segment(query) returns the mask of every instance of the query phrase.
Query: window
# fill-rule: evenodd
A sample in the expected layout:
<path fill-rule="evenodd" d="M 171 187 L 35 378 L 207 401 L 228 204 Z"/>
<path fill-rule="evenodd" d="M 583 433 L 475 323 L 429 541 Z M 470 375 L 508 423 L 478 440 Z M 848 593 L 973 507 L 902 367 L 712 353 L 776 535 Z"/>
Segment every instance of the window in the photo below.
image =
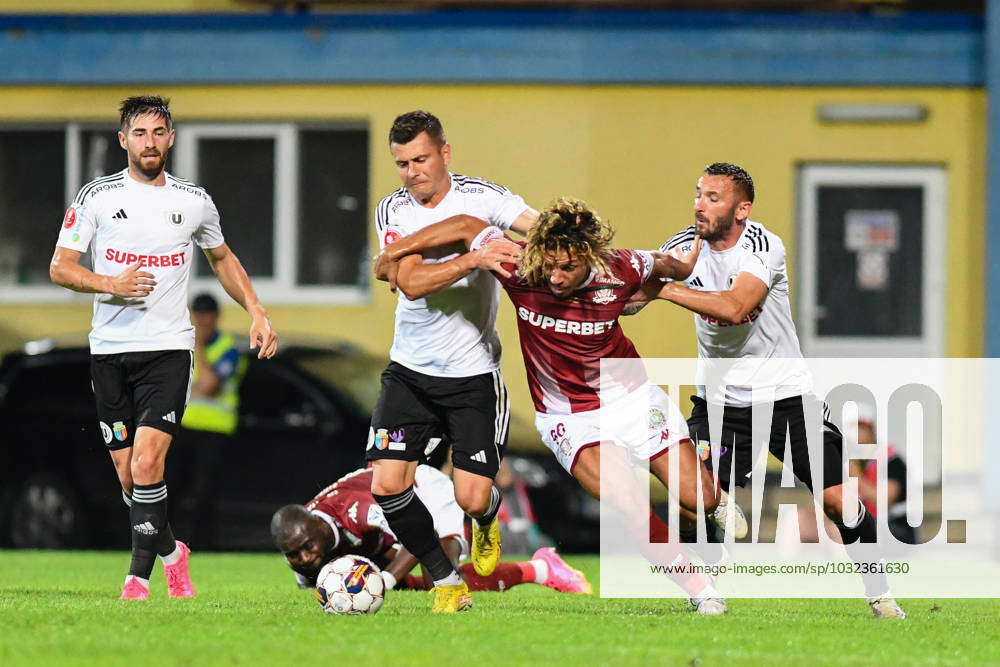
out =
<path fill-rule="evenodd" d="M 367 299 L 368 271 L 368 131 L 366 125 L 306 125 L 289 123 L 185 123 L 179 127 L 167 170 L 206 188 L 220 210 L 224 237 L 249 272 L 262 299 L 270 303 L 293 302 L 358 303 Z M 0 298 L 7 301 L 87 298 L 50 285 L 47 271 L 63 212 L 84 182 L 126 167 L 126 155 L 119 145 L 116 128 L 70 124 L 61 126 L 13 127 L 0 128 L 0 232 L 5 240 L 0 249 Z M 199 256 L 193 272 L 192 289 L 220 291 L 206 261 Z"/>

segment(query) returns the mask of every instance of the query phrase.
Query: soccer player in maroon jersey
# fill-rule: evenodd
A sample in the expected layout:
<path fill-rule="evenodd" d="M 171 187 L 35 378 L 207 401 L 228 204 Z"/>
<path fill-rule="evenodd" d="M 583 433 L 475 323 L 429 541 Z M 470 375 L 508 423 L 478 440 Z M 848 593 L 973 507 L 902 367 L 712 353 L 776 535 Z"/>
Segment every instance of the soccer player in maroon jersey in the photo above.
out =
<path fill-rule="evenodd" d="M 600 497 L 601 442 L 609 439 L 601 434 L 601 402 L 611 416 L 613 441 L 627 449 L 629 457 L 649 459 L 650 471 L 666 485 L 671 466 L 678 466 L 680 485 L 674 490 L 683 508 L 697 512 L 699 486 L 706 513 L 723 526 L 727 512 L 736 512 L 735 504 L 720 504 L 714 484 L 702 466 L 679 410 L 660 388 L 643 377 L 620 378 L 599 392 L 601 358 L 640 358 L 634 346 L 621 330 L 617 321 L 630 298 L 647 281 L 687 278 L 695 264 L 700 244 L 680 258 L 662 253 L 609 248 L 614 230 L 582 201 L 563 198 L 544 211 L 524 242 L 515 243 L 506 238 L 501 230 L 469 216 L 458 216 L 425 228 L 386 247 L 375 268 L 378 278 L 391 281 L 399 258 L 426 248 L 463 240 L 472 252 L 482 252 L 489 243 L 494 254 L 503 248 L 516 263 L 506 264 L 494 273 L 515 306 L 522 352 L 540 436 L 560 462 L 593 497 Z M 725 613 L 725 603 L 707 580 L 699 576 L 677 579 L 701 613 Z M 666 542 L 667 527 L 650 511 L 650 531 L 653 541 Z M 680 547 L 676 557 L 687 559 Z M 632 414 L 648 408 L 648 414 Z"/>
<path fill-rule="evenodd" d="M 354 554 L 369 558 L 381 568 L 387 588 L 404 587 L 413 590 L 428 590 L 434 585 L 427 572 L 423 578 L 410 573 L 419 561 L 395 538 L 371 492 L 373 469 L 360 469 L 347 475 L 325 489 L 305 505 L 288 505 L 279 509 L 272 518 L 271 529 L 276 546 L 284 555 L 301 587 L 313 587 L 322 566 L 340 556 Z M 561 592 L 590 593 L 591 588 L 584 575 L 571 567 L 550 547 L 537 549 L 531 561 L 500 563 L 488 577 L 477 574 L 471 562 L 458 567 L 470 590 L 502 591 L 522 583 L 537 583 Z M 468 549 L 464 536 L 464 513 L 456 502 L 453 484 L 443 473 L 427 465 L 419 465 L 415 474 L 415 489 L 433 517 L 435 530 L 448 557 L 455 563 Z"/>

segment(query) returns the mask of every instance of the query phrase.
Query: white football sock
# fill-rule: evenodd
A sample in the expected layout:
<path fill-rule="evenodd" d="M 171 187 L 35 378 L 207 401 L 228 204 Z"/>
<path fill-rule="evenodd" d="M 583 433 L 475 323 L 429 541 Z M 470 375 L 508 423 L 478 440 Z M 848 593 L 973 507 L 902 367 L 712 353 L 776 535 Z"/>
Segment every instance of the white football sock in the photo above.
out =
<path fill-rule="evenodd" d="M 722 598 L 721 594 L 710 584 L 707 584 L 700 593 L 691 598 L 697 603 L 709 598 Z"/>
<path fill-rule="evenodd" d="M 535 574 L 535 583 L 540 584 L 544 584 L 549 575 L 549 568 L 547 563 L 543 560 L 531 560 L 530 562 L 534 568 Z"/>
<path fill-rule="evenodd" d="M 169 554 L 165 556 L 160 556 L 164 565 L 167 566 L 172 565 L 176 563 L 180 560 L 182 556 L 182 552 L 179 547 L 175 545 L 175 549 Z"/>
<path fill-rule="evenodd" d="M 453 571 L 451 575 L 441 580 L 434 580 L 434 586 L 451 585 L 458 585 L 462 583 L 462 579 L 457 572 Z"/>
<path fill-rule="evenodd" d="M 130 578 L 134 579 L 143 585 L 147 589 L 149 589 L 149 580 L 132 575 L 127 575 L 125 579 L 125 584 L 127 584 L 129 579 Z"/>

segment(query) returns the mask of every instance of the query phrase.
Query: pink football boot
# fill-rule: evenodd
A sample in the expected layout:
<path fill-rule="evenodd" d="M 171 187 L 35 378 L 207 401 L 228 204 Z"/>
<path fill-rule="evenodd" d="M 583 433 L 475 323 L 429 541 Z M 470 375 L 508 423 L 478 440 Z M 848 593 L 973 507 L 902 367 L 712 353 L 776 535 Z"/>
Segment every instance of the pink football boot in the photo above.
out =
<path fill-rule="evenodd" d="M 181 559 L 172 565 L 165 565 L 164 570 L 167 583 L 169 596 L 175 598 L 193 597 L 196 593 L 189 572 L 190 550 L 186 544 L 180 541 L 176 541 L 177 548 L 181 550 Z"/>
<path fill-rule="evenodd" d="M 149 594 L 149 589 L 145 586 L 134 576 L 129 575 L 126 579 L 121 592 L 120 599 L 127 600 L 144 600 L 148 598 Z"/>
<path fill-rule="evenodd" d="M 537 550 L 531 559 L 544 561 L 548 567 L 548 576 L 544 585 L 557 591 L 571 593 L 592 594 L 592 589 L 584 574 L 568 565 L 556 552 L 553 547 L 545 547 Z"/>

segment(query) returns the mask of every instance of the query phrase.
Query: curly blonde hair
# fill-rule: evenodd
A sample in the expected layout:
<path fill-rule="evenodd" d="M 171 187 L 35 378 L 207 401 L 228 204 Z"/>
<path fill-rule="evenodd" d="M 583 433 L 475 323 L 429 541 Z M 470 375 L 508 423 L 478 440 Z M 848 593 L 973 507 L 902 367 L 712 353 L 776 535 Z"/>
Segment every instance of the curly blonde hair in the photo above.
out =
<path fill-rule="evenodd" d="M 538 221 L 528 233 L 526 244 L 519 263 L 519 273 L 529 285 L 542 285 L 546 279 L 544 268 L 547 253 L 564 250 L 575 260 L 582 261 L 604 273 L 608 271 L 606 254 L 614 235 L 614 229 L 583 201 L 575 198 L 564 197 L 556 200 L 540 213 Z"/>

